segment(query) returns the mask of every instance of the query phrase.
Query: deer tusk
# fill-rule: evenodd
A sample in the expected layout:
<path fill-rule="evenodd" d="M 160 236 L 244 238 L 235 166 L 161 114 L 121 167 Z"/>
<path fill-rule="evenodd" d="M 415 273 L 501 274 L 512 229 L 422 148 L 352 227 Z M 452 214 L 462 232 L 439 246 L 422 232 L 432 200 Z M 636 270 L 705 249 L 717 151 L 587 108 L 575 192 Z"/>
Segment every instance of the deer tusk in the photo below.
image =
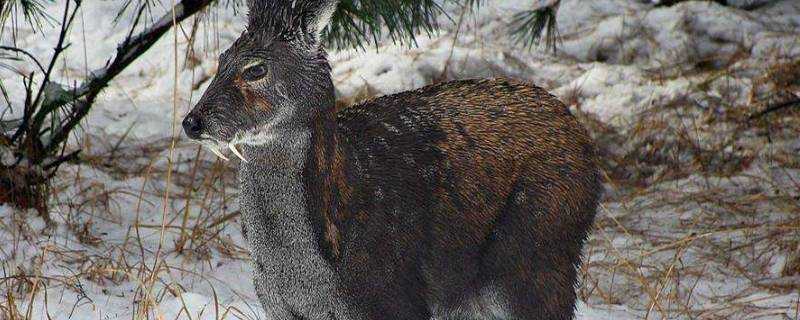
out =
<path fill-rule="evenodd" d="M 229 159 L 222 154 L 219 150 L 217 146 L 211 145 L 203 145 L 207 147 L 206 148 L 217 156 L 221 158 L 226 161 L 229 161 Z"/>
<path fill-rule="evenodd" d="M 230 143 L 229 142 L 228 147 L 234 155 L 236 155 L 240 160 L 244 162 L 248 162 L 244 157 L 236 148 L 236 147 L 234 143 Z"/>

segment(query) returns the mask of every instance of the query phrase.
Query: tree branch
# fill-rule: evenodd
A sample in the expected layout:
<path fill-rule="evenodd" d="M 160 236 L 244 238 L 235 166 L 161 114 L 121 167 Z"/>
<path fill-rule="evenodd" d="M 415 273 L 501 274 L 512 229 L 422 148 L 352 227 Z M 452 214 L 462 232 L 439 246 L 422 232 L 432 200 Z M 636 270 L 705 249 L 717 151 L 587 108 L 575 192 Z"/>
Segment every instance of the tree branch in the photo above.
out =
<path fill-rule="evenodd" d="M 789 108 L 795 106 L 800 106 L 800 97 L 796 97 L 794 98 L 768 107 L 763 110 L 758 112 L 754 114 L 749 117 L 750 120 L 754 119 L 779 110 Z"/>
<path fill-rule="evenodd" d="M 51 85 L 50 77 L 60 54 L 70 46 L 70 44 L 64 44 L 69 29 L 75 17 L 78 10 L 80 9 L 81 1 L 75 0 L 75 7 L 69 16 L 69 1 L 66 3 L 59 36 L 56 47 L 54 49 L 54 53 L 51 59 L 41 84 L 35 98 L 32 103 L 32 110 L 35 110 L 35 107 L 39 105 L 44 93 L 49 85 Z M 44 119 L 44 115 L 39 119 L 35 119 L 28 128 L 29 133 L 38 133 L 41 123 Z M 40 112 L 39 110 L 38 115 L 48 114 L 50 111 Z"/>
<path fill-rule="evenodd" d="M 61 52 L 70 45 L 64 46 L 64 41 L 69 28 L 80 6 L 80 1 L 76 1 L 76 6 L 71 15 L 69 13 L 69 2 L 66 3 L 65 6 L 58 39 L 54 51 L 47 68 L 44 73 L 44 77 L 35 97 L 32 101 L 26 100 L 25 111 L 23 115 L 23 120 L 20 126 L 12 136 L 12 141 L 22 136 L 23 132 L 29 134 L 39 131 L 36 120 L 31 124 L 30 120 L 33 115 L 45 89 L 50 81 L 50 75 Z"/>
<path fill-rule="evenodd" d="M 67 138 L 70 131 L 86 116 L 97 96 L 109 83 L 115 77 L 159 40 L 173 25 L 173 10 L 175 22 L 179 23 L 209 5 L 214 0 L 184 0 L 174 6 L 172 11 L 167 13 L 147 29 L 133 37 L 126 38 L 117 49 L 117 53 L 113 60 L 106 67 L 93 71 L 87 80 L 79 87 L 58 98 L 48 102 L 43 108 L 51 108 L 71 104 L 71 108 L 62 126 L 55 128 L 45 148 L 45 153 L 49 153 Z"/>
<path fill-rule="evenodd" d="M 755 10 L 768 5 L 775 1 L 753 1 L 749 3 L 741 4 L 733 4 L 726 0 L 708 0 L 717 3 L 724 6 L 730 6 L 738 8 L 743 10 L 750 11 Z M 657 7 L 666 6 L 672 6 L 681 2 L 685 2 L 690 0 L 663 0 L 656 4 Z"/>
<path fill-rule="evenodd" d="M 16 47 L 4 46 L 0 46 L 0 50 L 4 50 L 16 52 L 20 53 L 27 56 L 28 57 L 37 65 L 39 69 L 42 73 L 46 73 L 46 71 L 41 63 L 30 53 L 22 49 Z M 0 10 L 2 9 L 1 7 Z"/>

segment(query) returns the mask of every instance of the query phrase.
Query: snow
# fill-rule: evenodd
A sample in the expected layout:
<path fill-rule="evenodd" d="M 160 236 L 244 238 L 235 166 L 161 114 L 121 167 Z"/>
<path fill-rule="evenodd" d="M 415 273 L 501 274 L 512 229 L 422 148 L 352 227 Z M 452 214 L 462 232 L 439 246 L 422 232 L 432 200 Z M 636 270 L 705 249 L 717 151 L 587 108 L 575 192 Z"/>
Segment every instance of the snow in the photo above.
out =
<path fill-rule="evenodd" d="M 147 309 L 147 317 L 161 319 L 257 319 L 263 316 L 252 288 L 247 254 L 237 220 L 216 222 L 237 209 L 234 163 L 221 163 L 195 146 L 180 140 L 173 153 L 168 149 L 177 123 L 201 95 L 216 70 L 216 57 L 241 33 L 245 19 L 231 7 L 220 7 L 199 24 L 192 47 L 196 55 L 187 59 L 189 20 L 177 36 L 170 32 L 109 85 L 83 124 L 85 131 L 70 142 L 83 148 L 89 160 L 82 165 L 66 164 L 54 179 L 51 206 L 54 228 L 33 213 L 0 206 L 0 269 L 4 276 L 37 276 L 48 281 L 30 282 L 14 290 L 17 310 L 33 319 L 128 319 Z M 655 110 L 672 120 L 663 130 L 682 126 L 719 127 L 690 137 L 703 149 L 723 141 L 732 124 L 696 124 L 704 113 L 728 114 L 729 110 L 717 101 L 746 105 L 769 65 L 800 57 L 800 2 L 783 0 L 750 12 L 705 1 L 686 2 L 670 7 L 655 7 L 641 0 L 562 1 L 558 14 L 559 32 L 563 38 L 555 54 L 539 48 L 527 51 L 507 36 L 512 13 L 551 1 L 486 1 L 477 11 L 460 17 L 460 7 L 447 6 L 453 20 L 441 19 L 442 30 L 437 36 L 419 36 L 417 48 L 402 48 L 383 40 L 378 50 L 330 52 L 338 99 L 351 103 L 373 96 L 413 89 L 443 79 L 502 76 L 531 81 L 553 92 L 569 105 L 612 129 L 618 137 L 598 134 L 598 141 L 621 139 L 611 155 L 641 152 L 642 163 L 661 157 L 685 159 L 693 156 L 625 136 L 642 130 L 645 117 L 655 108 L 689 100 L 706 110 Z M 765 257 L 733 256 L 722 262 L 709 257 L 722 241 L 734 248 L 765 234 L 792 237 L 760 222 L 784 222 L 792 213 L 757 198 L 773 191 L 758 180 L 763 176 L 777 187 L 800 181 L 800 170 L 774 166 L 765 160 L 784 150 L 800 152 L 799 139 L 776 140 L 769 149 L 742 155 L 726 148 L 724 154 L 752 158 L 750 168 L 734 175 L 711 178 L 693 173 L 647 186 L 641 193 L 610 185 L 587 251 L 577 319 L 702 318 L 793 318 L 796 314 L 797 291 L 778 292 L 753 285 L 754 280 L 741 277 L 731 265 L 778 277 L 788 261 L 787 249 L 768 241 L 755 241 L 752 252 L 766 252 Z M 68 38 L 72 44 L 56 67 L 56 80 L 67 85 L 79 81 L 88 72 L 104 66 L 128 31 L 130 14 L 114 24 L 115 1 L 85 3 Z M 711 185 L 723 199 L 748 196 L 755 200 L 747 212 L 766 212 L 765 217 L 723 215 L 718 204 L 693 200 Z M 34 33 L 23 25 L 15 43 L 47 62 L 58 30 L 46 26 L 44 33 Z M 23 90 L 20 75 L 0 67 L 0 75 L 14 105 L 20 106 Z M 681 282 L 646 283 L 641 279 L 668 279 L 678 263 Z M 66 0 L 47 6 L 51 16 L 59 17 Z M 27 62 L 8 62 L 24 74 L 36 67 Z M 163 14 L 168 3 L 155 3 L 150 22 Z M 689 311 L 670 296 L 677 293 L 688 297 Z M 733 71 L 725 74 L 697 71 L 705 66 Z M 654 164 L 652 183 L 669 164 Z M 721 221 L 732 228 L 724 233 L 710 226 Z M 3 115 L 3 120 L 19 116 L 21 110 L 13 109 Z M 181 243 L 186 237 L 180 225 L 198 242 Z M 696 192 L 693 197 L 677 199 L 679 192 Z M 2 34 L 4 44 L 12 40 L 7 32 Z M 759 1 L 741 1 L 736 5 L 745 6 Z M 684 241 L 695 245 L 673 248 Z M 3 162 L 11 156 L 3 149 Z"/>

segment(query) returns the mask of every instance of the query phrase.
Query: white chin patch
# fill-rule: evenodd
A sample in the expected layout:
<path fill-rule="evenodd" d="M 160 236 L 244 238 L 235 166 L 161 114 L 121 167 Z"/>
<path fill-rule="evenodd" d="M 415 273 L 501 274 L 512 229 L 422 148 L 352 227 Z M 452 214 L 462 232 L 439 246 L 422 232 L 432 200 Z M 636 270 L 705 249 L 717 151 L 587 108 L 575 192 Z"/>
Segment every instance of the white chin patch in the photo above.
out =
<path fill-rule="evenodd" d="M 285 119 L 291 116 L 293 108 L 283 108 L 281 112 L 267 124 L 262 126 L 243 131 L 237 132 L 231 140 L 226 143 L 218 141 L 210 136 L 205 134 L 201 135 L 201 140 L 197 141 L 217 156 L 227 161 L 230 160 L 221 151 L 227 149 L 234 155 L 244 162 L 249 162 L 237 148 L 239 144 L 254 146 L 259 146 L 269 144 L 276 140 L 277 136 L 275 132 L 274 128 Z"/>
<path fill-rule="evenodd" d="M 276 136 L 274 133 L 269 132 L 269 130 L 265 128 L 259 128 L 257 129 L 253 129 L 237 133 L 231 141 L 235 145 L 242 144 L 256 146 L 265 145 L 270 143 L 275 140 Z"/>
<path fill-rule="evenodd" d="M 259 146 L 269 144 L 276 140 L 277 137 L 275 128 L 286 119 L 292 116 L 293 108 L 281 108 L 277 115 L 267 123 L 244 131 L 240 131 L 236 133 L 229 144 L 235 146 L 239 144 L 242 144 L 254 146 Z"/>
<path fill-rule="evenodd" d="M 226 161 L 230 160 L 224 153 L 226 149 L 232 154 L 244 162 L 249 162 L 239 150 L 237 146 L 241 144 L 254 146 L 265 145 L 275 140 L 276 135 L 264 132 L 266 130 L 260 129 L 262 130 L 250 130 L 238 133 L 227 143 L 219 141 L 206 135 L 201 136 L 201 140 L 193 140 L 218 157 Z"/>

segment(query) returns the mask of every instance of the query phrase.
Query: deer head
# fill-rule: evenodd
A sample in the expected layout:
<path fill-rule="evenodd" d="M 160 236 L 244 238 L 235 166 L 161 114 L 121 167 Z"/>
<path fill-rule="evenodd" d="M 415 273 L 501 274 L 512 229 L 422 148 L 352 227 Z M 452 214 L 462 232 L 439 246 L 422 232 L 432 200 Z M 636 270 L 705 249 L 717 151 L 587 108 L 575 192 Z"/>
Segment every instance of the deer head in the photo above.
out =
<path fill-rule="evenodd" d="M 336 0 L 248 0 L 248 27 L 240 36 L 219 58 L 218 71 L 200 100 L 183 121 L 183 128 L 188 137 L 202 144 L 221 157 L 219 147 L 228 147 L 236 155 L 245 160 L 236 149 L 237 144 L 259 145 L 268 143 L 285 134 L 307 129 L 312 121 L 319 116 L 333 111 L 334 91 L 325 51 L 320 44 L 320 33 L 327 23 L 337 4 Z"/>

